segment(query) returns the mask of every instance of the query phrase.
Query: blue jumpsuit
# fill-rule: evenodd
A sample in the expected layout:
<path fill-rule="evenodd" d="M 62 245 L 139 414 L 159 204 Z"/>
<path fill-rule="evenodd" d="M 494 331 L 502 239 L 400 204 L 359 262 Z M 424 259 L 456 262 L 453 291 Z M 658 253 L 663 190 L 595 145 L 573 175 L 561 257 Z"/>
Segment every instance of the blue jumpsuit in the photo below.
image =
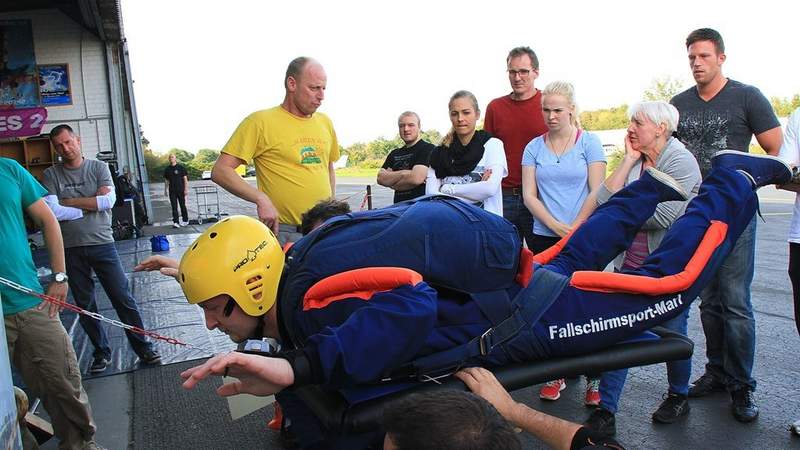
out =
<path fill-rule="evenodd" d="M 462 344 L 485 332 L 498 318 L 487 317 L 473 297 L 483 295 L 506 303 L 522 289 L 516 281 L 521 245 L 514 226 L 503 219 L 453 199 L 438 197 L 403 206 L 355 214 L 333 220 L 295 244 L 287 255 L 287 269 L 279 291 L 279 317 L 283 336 L 309 359 L 312 374 L 300 374 L 299 378 L 334 389 L 374 382 L 408 361 Z M 656 296 L 597 291 L 566 285 L 532 325 L 471 364 L 496 365 L 586 353 L 632 338 L 678 314 L 690 305 L 755 213 L 758 201 L 751 184 L 743 175 L 726 168 L 716 168 L 704 181 L 697 196 L 689 203 L 685 214 L 672 225 L 659 247 L 632 274 L 659 278 L 683 272 L 713 220 L 727 224 L 727 232 L 698 276 L 685 291 Z M 665 187 L 646 174 L 619 192 L 578 228 L 557 256 L 537 269 L 569 277 L 576 271 L 600 271 L 618 254 L 629 247 L 640 226 L 652 215 L 658 202 L 668 200 Z M 310 286 L 329 276 L 352 269 L 375 267 L 404 267 L 420 273 L 423 280 L 363 295 L 338 295 L 324 304 L 310 304 L 302 298 Z"/>

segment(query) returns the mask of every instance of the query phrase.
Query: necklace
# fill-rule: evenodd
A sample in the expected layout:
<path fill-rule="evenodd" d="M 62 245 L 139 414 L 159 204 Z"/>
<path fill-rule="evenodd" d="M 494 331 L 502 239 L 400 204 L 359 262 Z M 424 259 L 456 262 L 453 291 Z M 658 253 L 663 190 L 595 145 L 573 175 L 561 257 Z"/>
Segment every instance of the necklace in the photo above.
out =
<path fill-rule="evenodd" d="M 548 137 L 550 138 L 550 142 L 553 148 L 553 152 L 556 157 L 558 163 L 560 163 L 561 158 L 564 154 L 572 141 L 573 130 L 571 126 L 570 133 L 563 146 L 560 151 L 556 151 L 555 144 L 553 140 L 550 132 L 548 132 Z"/>

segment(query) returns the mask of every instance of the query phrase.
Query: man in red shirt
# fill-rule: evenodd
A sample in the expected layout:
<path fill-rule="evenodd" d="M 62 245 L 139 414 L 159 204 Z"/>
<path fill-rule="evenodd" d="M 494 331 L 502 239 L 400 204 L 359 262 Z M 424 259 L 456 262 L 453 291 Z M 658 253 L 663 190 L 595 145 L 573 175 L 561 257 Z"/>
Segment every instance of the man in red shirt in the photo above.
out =
<path fill-rule="evenodd" d="M 536 137 L 544 134 L 547 130 L 542 113 L 541 92 L 533 86 L 539 75 L 539 62 L 535 53 L 530 47 L 514 47 L 507 56 L 507 72 L 512 90 L 510 94 L 491 100 L 485 112 L 484 129 L 503 142 L 508 166 L 508 176 L 502 180 L 503 202 L 503 216 L 517 226 L 520 235 L 530 247 L 532 236 L 532 216 L 525 206 L 522 197 L 521 162 L 525 146 Z"/>

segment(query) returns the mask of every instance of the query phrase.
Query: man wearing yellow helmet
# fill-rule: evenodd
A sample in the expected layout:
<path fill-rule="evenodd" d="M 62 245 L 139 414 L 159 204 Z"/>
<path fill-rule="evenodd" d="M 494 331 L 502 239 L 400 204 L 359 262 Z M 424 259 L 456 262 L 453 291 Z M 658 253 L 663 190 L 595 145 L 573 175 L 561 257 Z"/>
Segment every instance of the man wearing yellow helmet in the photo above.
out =
<path fill-rule="evenodd" d="M 250 337 L 261 338 L 264 325 L 270 322 L 265 314 L 274 301 L 278 281 L 275 276 L 280 274 L 283 267 L 283 254 L 277 249 L 272 232 L 267 233 L 264 228 L 243 216 L 235 216 L 222 220 L 225 224 L 205 233 L 192 244 L 188 267 L 184 272 L 184 279 L 179 278 L 179 261 L 160 255 L 148 257 L 135 267 L 134 271 L 146 271 L 159 270 L 162 274 L 174 277 L 180 282 L 190 303 L 197 304 L 206 311 L 206 324 L 209 329 L 217 328 L 226 333 L 235 342 L 241 342 Z M 304 235 L 317 228 L 330 218 L 351 212 L 347 202 L 325 198 L 301 216 L 301 226 Z M 219 254 L 230 258 L 229 264 L 235 263 L 233 272 L 220 278 L 201 276 L 211 270 L 210 266 Z M 225 235 L 218 239 L 220 230 L 235 230 L 236 235 L 254 237 L 252 248 L 242 254 L 241 249 L 247 249 L 248 244 Z M 237 283 L 243 276 L 253 280 L 250 285 Z M 267 293 L 263 291 L 265 283 L 259 279 L 267 280 Z M 238 309 L 233 297 L 241 299 Z M 268 298 L 272 299 L 267 306 Z"/>
<path fill-rule="evenodd" d="M 753 216 L 758 202 L 754 190 L 763 185 L 788 183 L 792 170 L 777 158 L 722 151 L 714 159 L 714 169 L 659 246 L 638 269 L 617 274 L 597 272 L 626 247 L 660 202 L 686 199 L 686 194 L 672 178 L 652 168 L 605 203 L 579 228 L 550 249 L 535 256 L 522 249 L 515 227 L 500 217 L 443 195 L 334 218 L 296 243 L 284 256 L 269 228 L 254 219 L 233 216 L 209 228 L 184 254 L 177 275 L 189 302 L 202 305 L 208 328 L 220 328 L 236 340 L 266 336 L 282 340 L 285 350 L 269 358 L 235 352 L 217 356 L 181 374 L 188 390 L 210 375 L 231 374 L 239 379 L 218 389 L 219 395 L 280 393 L 285 387 L 315 384 L 337 389 L 389 379 L 417 378 L 450 373 L 460 366 L 498 365 L 592 352 L 640 335 L 687 309 Z M 299 414 L 281 400 L 287 416 L 297 423 Z"/>

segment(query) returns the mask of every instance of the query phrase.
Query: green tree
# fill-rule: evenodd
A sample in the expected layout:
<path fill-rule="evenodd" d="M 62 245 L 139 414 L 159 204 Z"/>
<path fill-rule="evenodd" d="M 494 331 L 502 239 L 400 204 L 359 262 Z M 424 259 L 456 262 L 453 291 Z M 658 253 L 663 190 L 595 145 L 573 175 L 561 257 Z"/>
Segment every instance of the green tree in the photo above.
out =
<path fill-rule="evenodd" d="M 201 163 L 213 165 L 220 156 L 220 151 L 212 149 L 199 149 L 193 160 Z"/>
<path fill-rule="evenodd" d="M 379 159 L 382 163 L 391 150 L 401 147 L 404 145 L 403 141 L 397 136 L 392 140 L 388 140 L 382 137 L 379 138 L 371 142 L 367 145 L 368 150 L 368 159 Z"/>
<path fill-rule="evenodd" d="M 177 161 L 184 164 L 194 159 L 195 155 L 188 151 L 183 149 L 176 148 L 172 148 L 167 152 L 167 156 L 175 153 Z"/>
<path fill-rule="evenodd" d="M 683 82 L 679 79 L 668 75 L 656 78 L 651 81 L 650 87 L 644 92 L 643 97 L 645 101 L 668 101 L 677 94 L 684 90 Z"/>
<path fill-rule="evenodd" d="M 770 101 L 774 110 L 779 117 L 786 117 L 790 115 L 796 108 L 800 107 L 800 94 L 795 94 L 792 98 L 787 97 L 783 98 L 777 97 L 771 97 Z"/>
<path fill-rule="evenodd" d="M 420 133 L 422 139 L 432 144 L 436 145 L 440 144 L 443 137 L 439 131 L 434 129 L 430 129 L 432 130 L 427 130 Z"/>
<path fill-rule="evenodd" d="M 352 145 L 341 150 L 340 153 L 347 154 L 348 156 L 348 166 L 360 166 L 360 163 L 368 158 L 367 147 L 364 143 L 359 142 Z"/>
<path fill-rule="evenodd" d="M 606 109 L 602 109 L 591 111 L 585 111 L 580 113 L 580 119 L 582 127 L 587 130 L 605 130 L 627 128 L 629 121 L 627 114 L 628 105 L 624 104 L 619 106 Z"/>
<path fill-rule="evenodd" d="M 213 163 L 209 164 L 204 162 L 198 161 L 195 157 L 195 159 L 185 164 L 184 165 L 187 172 L 187 176 L 189 180 L 196 180 L 201 179 L 201 175 L 204 170 L 209 170 L 213 167 Z"/>
<path fill-rule="evenodd" d="M 151 182 L 163 181 L 163 176 L 164 168 L 169 164 L 167 155 L 157 153 L 148 148 L 144 149 L 144 159 L 148 177 Z"/>

